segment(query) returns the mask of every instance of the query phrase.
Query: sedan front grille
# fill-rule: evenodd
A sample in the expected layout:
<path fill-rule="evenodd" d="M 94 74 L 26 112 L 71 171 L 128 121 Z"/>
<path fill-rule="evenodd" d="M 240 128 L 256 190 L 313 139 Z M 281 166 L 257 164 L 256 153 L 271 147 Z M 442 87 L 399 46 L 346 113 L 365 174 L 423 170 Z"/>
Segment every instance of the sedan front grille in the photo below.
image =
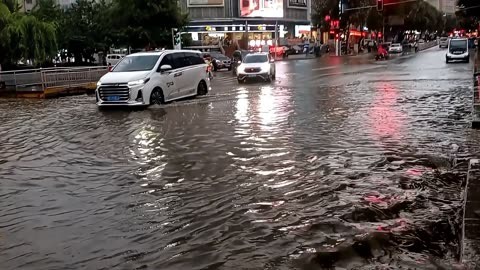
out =
<path fill-rule="evenodd" d="M 100 99 L 104 100 L 105 101 L 128 101 L 129 99 L 129 89 L 127 85 L 123 84 L 107 84 L 99 87 L 98 91 Z"/>

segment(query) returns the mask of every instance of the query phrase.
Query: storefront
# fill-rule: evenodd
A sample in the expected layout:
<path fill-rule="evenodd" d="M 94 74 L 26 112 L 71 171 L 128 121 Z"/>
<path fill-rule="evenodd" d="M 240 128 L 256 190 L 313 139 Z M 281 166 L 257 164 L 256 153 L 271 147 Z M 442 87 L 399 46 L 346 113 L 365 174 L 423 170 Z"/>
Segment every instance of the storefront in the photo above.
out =
<path fill-rule="evenodd" d="M 193 42 L 192 47 L 205 46 L 218 46 L 219 44 L 228 45 L 235 40 L 238 41 L 246 39 L 249 49 L 252 49 L 267 45 L 275 45 L 276 41 L 281 39 L 298 37 L 299 39 L 302 35 L 310 37 L 310 33 L 302 32 L 298 32 L 297 34 L 288 32 L 289 28 L 292 32 L 296 29 L 299 29 L 295 24 L 278 24 L 250 24 L 247 22 L 243 24 L 238 24 L 198 25 L 191 25 L 185 28 L 184 34 L 190 34 Z M 300 29 L 306 29 L 303 25 Z M 307 29 L 311 29 L 309 25 Z"/>
<path fill-rule="evenodd" d="M 250 49 L 279 44 L 281 40 L 305 37 L 310 39 L 314 35 L 310 26 L 310 0 L 178 0 L 182 11 L 189 14 L 190 21 L 188 26 L 183 29 L 183 34 L 191 34 L 191 43 L 190 48 L 203 50 L 208 48 L 219 49 L 222 44 L 226 52 L 231 50 L 232 44 L 244 49 Z"/>

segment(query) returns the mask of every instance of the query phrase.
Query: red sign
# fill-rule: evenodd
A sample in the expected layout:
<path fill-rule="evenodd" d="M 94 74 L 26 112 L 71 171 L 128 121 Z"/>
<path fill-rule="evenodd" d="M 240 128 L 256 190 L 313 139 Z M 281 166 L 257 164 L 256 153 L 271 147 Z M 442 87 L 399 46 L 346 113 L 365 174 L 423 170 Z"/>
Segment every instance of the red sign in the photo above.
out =
<path fill-rule="evenodd" d="M 339 29 L 339 25 L 340 21 L 338 20 L 334 20 L 330 21 L 330 27 L 333 29 Z"/>

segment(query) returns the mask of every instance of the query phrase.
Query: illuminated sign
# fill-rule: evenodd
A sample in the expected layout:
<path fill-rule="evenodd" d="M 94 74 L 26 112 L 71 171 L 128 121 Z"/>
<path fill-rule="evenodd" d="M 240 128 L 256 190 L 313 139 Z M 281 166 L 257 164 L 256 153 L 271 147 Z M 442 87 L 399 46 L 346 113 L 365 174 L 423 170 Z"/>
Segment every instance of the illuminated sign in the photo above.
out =
<path fill-rule="evenodd" d="M 190 7 L 223 7 L 224 5 L 224 0 L 187 0 L 187 6 Z"/>
<path fill-rule="evenodd" d="M 330 28 L 333 29 L 339 29 L 340 25 L 340 21 L 338 20 L 331 20 L 330 23 Z"/>
<path fill-rule="evenodd" d="M 257 17 L 278 18 L 283 17 L 283 0 L 239 0 L 240 12 L 240 17 Z"/>
<path fill-rule="evenodd" d="M 307 9 L 307 0 L 288 0 L 288 7 L 290 8 L 294 8 Z"/>

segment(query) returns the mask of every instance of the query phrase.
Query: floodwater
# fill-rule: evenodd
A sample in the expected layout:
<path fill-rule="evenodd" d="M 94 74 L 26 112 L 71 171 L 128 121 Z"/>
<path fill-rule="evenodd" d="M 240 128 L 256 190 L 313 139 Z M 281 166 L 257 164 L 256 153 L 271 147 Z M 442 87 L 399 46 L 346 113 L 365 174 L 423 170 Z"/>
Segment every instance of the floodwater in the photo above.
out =
<path fill-rule="evenodd" d="M 460 250 L 461 191 L 466 172 L 466 158 L 476 152 L 478 137 L 469 127 L 471 102 L 471 66 L 467 64 L 444 65 L 442 51 L 434 49 L 411 58 L 382 63 L 345 63 L 339 60 L 277 62 L 278 78 L 274 84 L 253 83 L 239 86 L 227 73 L 219 73 L 213 83 L 214 91 L 207 97 L 185 100 L 145 110 L 97 111 L 93 97 L 81 96 L 47 100 L 0 100 L 0 262 L 2 269 L 433 269 L 440 265 L 450 269 L 455 266 Z"/>

